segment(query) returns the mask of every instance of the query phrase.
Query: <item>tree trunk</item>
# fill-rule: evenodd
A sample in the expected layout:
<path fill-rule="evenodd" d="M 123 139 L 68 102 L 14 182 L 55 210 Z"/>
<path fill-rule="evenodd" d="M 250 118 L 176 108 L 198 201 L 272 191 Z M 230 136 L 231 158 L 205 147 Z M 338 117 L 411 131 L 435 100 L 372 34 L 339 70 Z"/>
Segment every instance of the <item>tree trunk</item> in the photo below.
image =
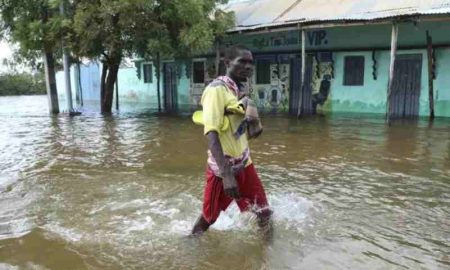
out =
<path fill-rule="evenodd" d="M 106 91 L 105 88 L 106 83 L 105 83 L 107 75 L 108 70 L 108 66 L 106 62 L 103 62 L 102 65 L 101 81 L 100 90 L 100 101 L 101 111 L 102 113 L 105 112 L 105 108 L 104 104 L 105 96 Z"/>
<path fill-rule="evenodd" d="M 45 69 L 45 74 L 47 94 L 48 96 L 49 110 L 51 114 L 58 114 L 59 112 L 59 107 L 57 91 L 55 73 L 53 53 L 51 52 L 43 52 L 43 57 Z"/>
<path fill-rule="evenodd" d="M 48 97 L 48 101 L 50 114 L 59 114 L 59 107 L 57 91 L 56 83 L 55 70 L 55 62 L 53 54 L 53 51 L 50 46 L 44 42 L 42 53 L 44 64 L 45 73 L 46 87 Z M 47 23 L 49 16 L 48 11 L 42 3 L 40 13 L 41 11 L 41 20 L 44 24 Z"/>
<path fill-rule="evenodd" d="M 104 113 L 111 113 L 112 111 L 113 98 L 114 94 L 114 89 L 117 78 L 119 67 L 120 61 L 114 61 L 112 62 L 106 62 L 103 67 L 102 74 L 102 80 L 101 84 L 102 84 L 101 88 L 103 89 L 101 92 L 102 97 L 101 112 Z"/>

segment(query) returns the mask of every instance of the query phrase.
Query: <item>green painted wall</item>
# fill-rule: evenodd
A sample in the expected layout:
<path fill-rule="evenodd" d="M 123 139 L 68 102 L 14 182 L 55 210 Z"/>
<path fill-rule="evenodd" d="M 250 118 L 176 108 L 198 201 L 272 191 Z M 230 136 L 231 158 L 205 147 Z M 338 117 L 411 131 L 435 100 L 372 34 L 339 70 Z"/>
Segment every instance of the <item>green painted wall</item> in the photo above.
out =
<path fill-rule="evenodd" d="M 370 113 L 386 113 L 386 107 L 388 80 L 390 60 L 390 51 L 376 51 L 377 67 L 377 79 L 375 80 L 372 75 L 373 69 L 372 52 L 368 51 L 361 52 L 340 52 L 334 54 L 335 66 L 335 77 L 331 84 L 331 89 L 329 99 L 324 105 L 322 110 L 328 112 L 347 112 Z M 343 84 L 344 76 L 344 58 L 347 56 L 365 56 L 364 85 L 360 86 L 346 86 Z M 405 51 L 398 51 L 398 55 L 405 54 L 422 54 L 422 68 L 421 89 L 419 114 L 422 116 L 429 116 L 428 84 L 427 61 L 426 50 L 409 50 Z"/>
<path fill-rule="evenodd" d="M 364 48 L 385 48 L 390 47 L 392 26 L 390 25 L 367 25 L 365 26 L 356 26 L 344 27 L 326 28 L 322 30 L 326 35 L 322 42 L 310 42 L 311 31 L 307 37 L 307 49 L 341 49 Z M 398 46 L 422 46 L 426 45 L 426 31 L 428 30 L 433 39 L 433 44 L 437 45 L 442 44 L 450 44 L 450 36 L 448 33 L 450 26 L 450 22 L 420 22 L 416 24 L 410 22 L 399 24 Z"/>
<path fill-rule="evenodd" d="M 190 100 L 190 79 L 191 78 L 187 77 L 186 70 L 186 62 L 177 62 L 177 64 L 180 68 L 180 73 L 178 84 L 178 105 L 180 110 L 183 111 L 190 111 L 192 106 Z"/>
<path fill-rule="evenodd" d="M 378 52 L 376 57 L 378 62 L 377 67 L 378 78 L 375 81 L 372 75 L 372 67 L 371 52 L 341 52 L 334 54 L 335 68 L 335 76 L 331 83 L 331 89 L 329 98 L 325 104 L 323 110 L 329 112 L 356 112 L 379 113 L 385 113 L 386 107 L 387 86 L 388 82 L 387 76 L 389 68 L 389 52 Z M 347 56 L 365 56 L 364 86 L 343 86 L 344 74 L 344 58 Z"/>
<path fill-rule="evenodd" d="M 385 113 L 387 93 L 390 53 L 388 49 L 390 45 L 391 25 L 371 25 L 367 26 L 357 26 L 341 27 L 307 30 L 307 50 L 314 50 L 333 51 L 334 69 L 334 78 L 331 82 L 330 96 L 326 103 L 317 110 L 325 112 Z M 261 34 L 237 34 L 230 37 L 225 41 L 224 46 L 240 43 L 248 46 L 257 53 L 270 53 L 296 50 L 300 52 L 299 31 L 287 31 Z M 427 29 L 432 36 L 434 45 L 450 44 L 450 22 L 423 22 L 415 24 L 411 22 L 399 24 L 399 46 L 425 46 Z M 122 101 L 144 102 L 153 108 L 157 108 L 156 87 L 156 77 L 151 84 L 144 84 L 142 79 L 137 79 L 135 68 L 121 69 L 119 76 L 119 87 Z M 437 77 L 434 82 L 435 98 L 435 110 L 436 116 L 445 116 L 450 117 L 450 73 L 447 68 L 450 64 L 450 49 L 436 49 Z M 191 60 L 185 60 L 175 61 L 178 67 L 178 101 L 179 109 L 183 111 L 190 111 L 196 106 L 193 97 L 191 77 L 192 69 Z M 365 60 L 364 86 L 343 86 L 344 70 L 344 56 L 363 55 Z M 426 49 L 399 50 L 397 54 L 422 54 L 422 67 L 420 106 L 419 112 L 421 116 L 429 116 L 428 85 L 427 58 Z M 372 77 L 372 48 L 385 48 L 376 50 L 377 68 L 377 80 Z M 205 79 L 209 80 L 209 67 L 214 63 L 214 59 L 210 57 L 206 62 Z M 313 89 L 316 93 L 320 84 L 321 77 L 315 77 L 313 81 Z M 321 64 L 322 76 L 330 71 L 330 64 Z M 161 85 L 161 98 L 163 98 L 163 85 Z M 361 51 L 351 51 L 359 47 Z"/>
<path fill-rule="evenodd" d="M 450 65 L 450 49 L 438 49 L 435 54 L 437 62 L 436 65 L 436 78 L 434 82 L 435 96 L 435 116 L 443 116 L 450 117 L 450 69 L 448 68 Z"/>
<path fill-rule="evenodd" d="M 428 77 L 429 79 L 428 72 L 428 62 L 427 51 L 425 50 L 412 50 L 405 53 L 422 53 L 422 67 L 421 88 L 421 92 L 419 104 L 419 115 L 422 116 L 429 116 L 430 112 L 429 107 L 429 96 Z M 406 52 L 401 52 L 404 53 Z M 435 97 L 435 92 L 434 95 Z"/>
<path fill-rule="evenodd" d="M 385 48 L 390 47 L 392 26 L 388 24 L 374 25 L 352 26 L 317 29 L 310 29 L 306 31 L 306 50 L 350 49 L 359 48 Z M 236 34 L 225 39 L 223 47 L 239 43 L 247 46 L 255 52 L 261 53 L 262 52 L 300 50 L 300 30 L 291 30 L 293 31 L 276 32 L 272 32 L 261 34 Z M 398 46 L 421 46 L 426 44 L 426 31 L 428 30 L 433 38 L 433 43 L 437 45 L 442 44 L 450 44 L 450 36 L 448 32 L 450 28 L 450 22 L 419 22 L 415 24 L 411 22 L 399 24 L 399 33 Z"/>
<path fill-rule="evenodd" d="M 136 108 L 156 109 L 158 108 L 157 87 L 157 81 L 155 69 L 155 66 L 153 66 L 153 79 L 151 83 L 144 83 L 144 77 L 142 72 L 140 78 L 137 77 L 137 71 L 135 67 L 125 68 L 120 68 L 118 75 L 119 99 L 120 103 L 134 103 Z M 161 105 L 163 101 L 162 80 L 161 80 Z M 141 71 L 144 63 L 152 63 L 150 62 L 144 62 L 140 64 Z"/>
<path fill-rule="evenodd" d="M 143 69 L 143 65 L 152 62 L 143 62 L 139 64 L 141 71 L 141 78 L 138 78 L 136 67 L 125 68 L 121 68 L 118 75 L 119 87 L 119 98 L 120 102 L 131 103 L 135 104 L 139 108 L 158 109 L 157 86 L 157 82 L 155 66 L 153 66 L 153 81 L 150 83 L 144 83 Z M 179 77 L 177 82 L 178 88 L 178 102 L 180 110 L 189 110 L 191 105 L 190 104 L 189 94 L 190 84 L 190 80 L 186 75 L 186 64 L 182 61 L 177 61 L 176 64 L 179 67 L 177 73 Z M 164 85 L 163 81 L 164 79 L 162 71 L 161 74 L 160 91 L 161 105 L 164 109 Z"/>

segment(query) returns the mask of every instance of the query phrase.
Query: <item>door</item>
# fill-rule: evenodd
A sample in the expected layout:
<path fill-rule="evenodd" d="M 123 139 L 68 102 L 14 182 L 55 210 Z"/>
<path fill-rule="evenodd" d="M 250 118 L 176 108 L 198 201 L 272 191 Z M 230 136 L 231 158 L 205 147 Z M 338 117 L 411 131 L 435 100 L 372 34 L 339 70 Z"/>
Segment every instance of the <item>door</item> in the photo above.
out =
<path fill-rule="evenodd" d="M 305 81 L 303 89 L 300 89 L 302 84 L 301 81 L 301 58 L 297 57 L 291 59 L 291 84 L 292 86 L 290 96 L 289 115 L 297 115 L 299 103 L 299 99 L 301 99 L 301 114 L 306 114 L 308 115 L 313 113 L 312 100 L 312 57 L 307 55 L 306 60 Z"/>
<path fill-rule="evenodd" d="M 412 54 L 414 55 L 397 55 L 394 68 L 394 78 L 392 84 L 390 103 L 390 118 L 416 118 L 419 114 L 419 103 L 421 86 L 422 62 L 422 55 Z"/>
<path fill-rule="evenodd" d="M 177 100 L 177 84 L 176 65 L 173 63 L 165 63 L 164 66 L 164 82 L 163 80 L 164 86 L 164 107 L 166 111 L 177 111 L 178 107 Z"/>

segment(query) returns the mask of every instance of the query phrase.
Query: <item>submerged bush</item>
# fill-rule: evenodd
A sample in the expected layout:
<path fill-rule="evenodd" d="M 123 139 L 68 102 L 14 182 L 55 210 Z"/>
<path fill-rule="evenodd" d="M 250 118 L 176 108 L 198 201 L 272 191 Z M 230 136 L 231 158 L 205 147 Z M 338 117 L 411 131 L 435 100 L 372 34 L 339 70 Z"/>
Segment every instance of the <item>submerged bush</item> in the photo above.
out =
<path fill-rule="evenodd" d="M 43 74 L 39 73 L 35 75 L 28 73 L 14 73 L 12 74 L 0 74 L 0 96 L 15 95 L 39 95 L 46 94 L 45 78 Z"/>

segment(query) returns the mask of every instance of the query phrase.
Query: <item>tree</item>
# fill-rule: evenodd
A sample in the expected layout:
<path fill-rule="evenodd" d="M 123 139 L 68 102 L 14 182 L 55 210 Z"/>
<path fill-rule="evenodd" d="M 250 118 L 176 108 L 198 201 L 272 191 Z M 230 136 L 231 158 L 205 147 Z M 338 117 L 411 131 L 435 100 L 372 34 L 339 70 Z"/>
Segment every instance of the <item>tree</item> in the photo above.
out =
<path fill-rule="evenodd" d="M 99 58 L 103 64 L 101 79 L 101 113 L 111 113 L 114 85 L 116 81 L 120 63 L 125 56 L 131 57 L 136 54 L 146 58 L 173 57 L 184 57 L 210 49 L 214 43 L 215 37 L 224 33 L 226 28 L 232 25 L 233 19 L 232 15 L 224 12 L 217 8 L 217 4 L 224 4 L 228 0 L 79 0 L 73 2 L 74 15 L 73 20 L 72 51 L 77 55 L 90 58 Z M 156 70 L 160 70 L 159 64 Z"/>
<path fill-rule="evenodd" d="M 50 107 L 51 113 L 59 113 L 55 74 L 55 52 L 59 52 L 63 28 L 65 22 L 59 14 L 58 9 L 59 2 L 56 0 L 35 0 L 31 1 L 27 0 L 0 0 L 0 9 L 2 20 L 2 29 L 6 35 L 8 35 L 12 42 L 19 44 L 19 53 L 23 59 L 33 59 L 29 61 L 34 61 L 41 55 L 45 66 L 47 92 L 51 98 L 50 103 Z"/>
<path fill-rule="evenodd" d="M 25 72 L 21 73 L 16 72 L 14 73 L 4 74 L 0 74 L 0 96 L 15 95 L 41 95 L 46 93 L 44 77 L 42 73 L 37 73 L 34 75 Z"/>

